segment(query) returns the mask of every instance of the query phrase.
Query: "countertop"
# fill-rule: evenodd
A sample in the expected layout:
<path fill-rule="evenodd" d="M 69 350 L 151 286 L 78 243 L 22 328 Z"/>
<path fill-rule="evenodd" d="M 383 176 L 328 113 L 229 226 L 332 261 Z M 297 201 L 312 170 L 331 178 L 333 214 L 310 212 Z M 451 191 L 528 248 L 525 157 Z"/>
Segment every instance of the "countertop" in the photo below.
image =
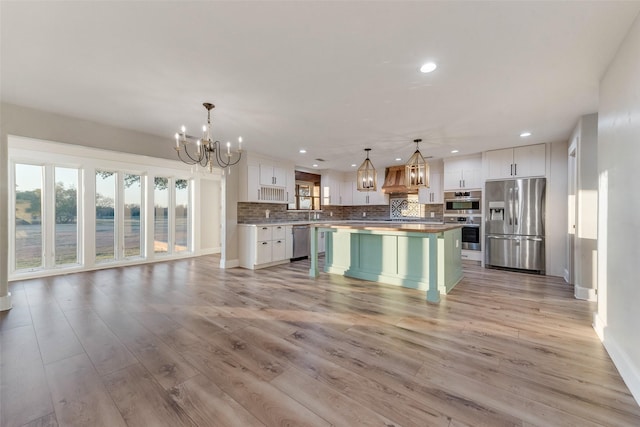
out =
<path fill-rule="evenodd" d="M 441 224 L 409 222 L 395 222 L 391 221 L 387 222 L 383 221 L 375 222 L 353 221 L 343 222 L 313 223 L 312 226 L 325 228 L 348 229 L 364 230 L 387 231 L 403 231 L 410 232 L 437 233 L 457 229 L 462 227 L 462 225 L 456 224 Z"/>
<path fill-rule="evenodd" d="M 400 225 L 407 225 L 411 226 L 415 225 L 434 226 L 443 226 L 443 221 L 413 220 L 409 220 L 405 221 L 401 220 L 370 220 L 366 221 L 358 220 L 310 220 L 312 221 L 303 220 L 301 221 L 289 221 L 250 223 L 246 223 L 238 224 L 238 226 L 271 226 L 304 225 L 320 225 L 324 226 L 329 225 L 338 225 L 369 224 L 370 226 L 391 227 L 391 229 L 396 229 Z M 454 225 L 453 228 L 457 228 L 457 224 L 448 224 L 448 226 Z"/>

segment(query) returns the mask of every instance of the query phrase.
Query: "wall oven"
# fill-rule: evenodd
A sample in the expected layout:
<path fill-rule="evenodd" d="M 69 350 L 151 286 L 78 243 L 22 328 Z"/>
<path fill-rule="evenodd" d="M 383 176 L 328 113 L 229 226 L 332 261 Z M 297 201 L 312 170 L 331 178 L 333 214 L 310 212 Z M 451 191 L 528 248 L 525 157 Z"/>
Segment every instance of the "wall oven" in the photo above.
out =
<path fill-rule="evenodd" d="M 463 192 L 444 192 L 444 214 L 457 215 L 471 215 L 475 214 L 478 215 L 482 213 L 481 191 L 467 191 Z"/>
<path fill-rule="evenodd" d="M 458 224 L 462 225 L 461 234 L 462 234 L 461 249 L 466 250 L 481 251 L 481 241 L 480 234 L 481 230 L 480 226 L 481 220 L 481 216 L 467 216 L 455 217 L 452 216 L 444 218 L 446 224 Z"/>

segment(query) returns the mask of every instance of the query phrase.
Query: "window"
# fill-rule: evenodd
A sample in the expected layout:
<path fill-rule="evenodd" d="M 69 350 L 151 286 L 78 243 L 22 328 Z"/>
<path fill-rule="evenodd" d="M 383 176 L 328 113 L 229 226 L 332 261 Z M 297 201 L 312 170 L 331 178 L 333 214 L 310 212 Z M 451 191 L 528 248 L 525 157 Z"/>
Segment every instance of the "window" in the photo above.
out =
<path fill-rule="evenodd" d="M 295 170 L 295 200 L 288 205 L 288 209 L 303 210 L 321 210 L 321 175 Z"/>
<path fill-rule="evenodd" d="M 97 170 L 95 176 L 96 181 L 95 202 L 96 220 L 95 238 L 96 262 L 105 262 L 115 260 L 116 231 L 115 224 L 116 175 L 114 172 Z"/>
<path fill-rule="evenodd" d="M 124 174 L 124 211 L 123 215 L 124 239 L 124 257 L 137 257 L 142 255 L 143 241 L 143 235 L 141 227 L 142 186 L 142 178 L 140 175 Z"/>
<path fill-rule="evenodd" d="M 15 266 L 16 270 L 41 268 L 43 264 L 42 196 L 43 182 L 43 167 L 24 164 L 15 164 L 15 171 Z"/>
<path fill-rule="evenodd" d="M 175 162 L 43 141 L 8 135 L 10 169 L 8 273 L 11 279 L 44 276 L 55 270 L 66 272 L 84 270 L 170 256 L 182 256 L 192 253 L 205 242 L 207 251 L 220 251 L 220 175 L 193 173 Z M 201 229 L 199 239 L 194 238 L 193 221 L 194 195 L 195 191 L 208 199 L 197 207 L 215 215 L 207 215 L 206 229 Z M 201 182 L 208 183 L 205 190 Z"/>
<path fill-rule="evenodd" d="M 55 264 L 59 265 L 78 264 L 78 170 L 69 168 L 55 167 L 54 171 L 55 187 L 54 198 L 55 196 L 55 233 L 54 241 L 55 249 Z"/>
<path fill-rule="evenodd" d="M 154 182 L 154 253 L 167 253 L 169 248 L 169 220 L 168 216 L 169 202 L 169 179 L 164 177 L 155 177 Z"/>
<path fill-rule="evenodd" d="M 189 224 L 189 180 L 177 179 L 175 182 L 175 238 L 174 251 L 177 252 L 190 251 L 190 244 L 189 234 L 191 228 Z"/>

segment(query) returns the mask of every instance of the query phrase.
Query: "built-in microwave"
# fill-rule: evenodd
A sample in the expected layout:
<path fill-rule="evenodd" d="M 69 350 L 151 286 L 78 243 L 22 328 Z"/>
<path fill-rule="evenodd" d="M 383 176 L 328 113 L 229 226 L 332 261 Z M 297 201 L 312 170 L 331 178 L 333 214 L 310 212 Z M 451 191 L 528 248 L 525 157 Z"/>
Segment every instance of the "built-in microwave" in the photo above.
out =
<path fill-rule="evenodd" d="M 453 192 L 444 192 L 444 214 L 462 215 L 481 214 L 482 212 L 482 204 L 481 202 L 482 192 L 477 190 L 475 191 Z"/>

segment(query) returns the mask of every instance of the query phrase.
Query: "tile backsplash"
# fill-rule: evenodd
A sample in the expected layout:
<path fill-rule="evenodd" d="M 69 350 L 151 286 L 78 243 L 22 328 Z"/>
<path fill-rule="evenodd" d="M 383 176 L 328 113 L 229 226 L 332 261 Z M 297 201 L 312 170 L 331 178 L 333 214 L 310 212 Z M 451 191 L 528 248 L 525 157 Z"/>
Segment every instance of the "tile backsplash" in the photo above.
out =
<path fill-rule="evenodd" d="M 395 196 L 390 198 L 390 204 L 380 205 L 352 206 L 342 206 L 324 205 L 321 212 L 288 210 L 286 204 L 270 203 L 261 203 L 239 202 L 237 208 L 238 224 L 292 221 L 302 221 L 309 220 L 312 215 L 318 215 L 317 220 L 362 220 L 363 218 L 375 220 L 392 219 L 418 219 L 423 218 L 432 221 L 443 221 L 443 205 L 425 205 L 414 202 L 412 197 Z M 269 213 L 269 218 L 265 218 L 267 209 Z M 394 214 L 394 202 L 396 207 L 396 214 Z M 411 200 L 403 204 L 402 200 Z M 364 218 L 363 213 L 367 214 Z M 431 216 L 432 211 L 434 216 Z"/>

